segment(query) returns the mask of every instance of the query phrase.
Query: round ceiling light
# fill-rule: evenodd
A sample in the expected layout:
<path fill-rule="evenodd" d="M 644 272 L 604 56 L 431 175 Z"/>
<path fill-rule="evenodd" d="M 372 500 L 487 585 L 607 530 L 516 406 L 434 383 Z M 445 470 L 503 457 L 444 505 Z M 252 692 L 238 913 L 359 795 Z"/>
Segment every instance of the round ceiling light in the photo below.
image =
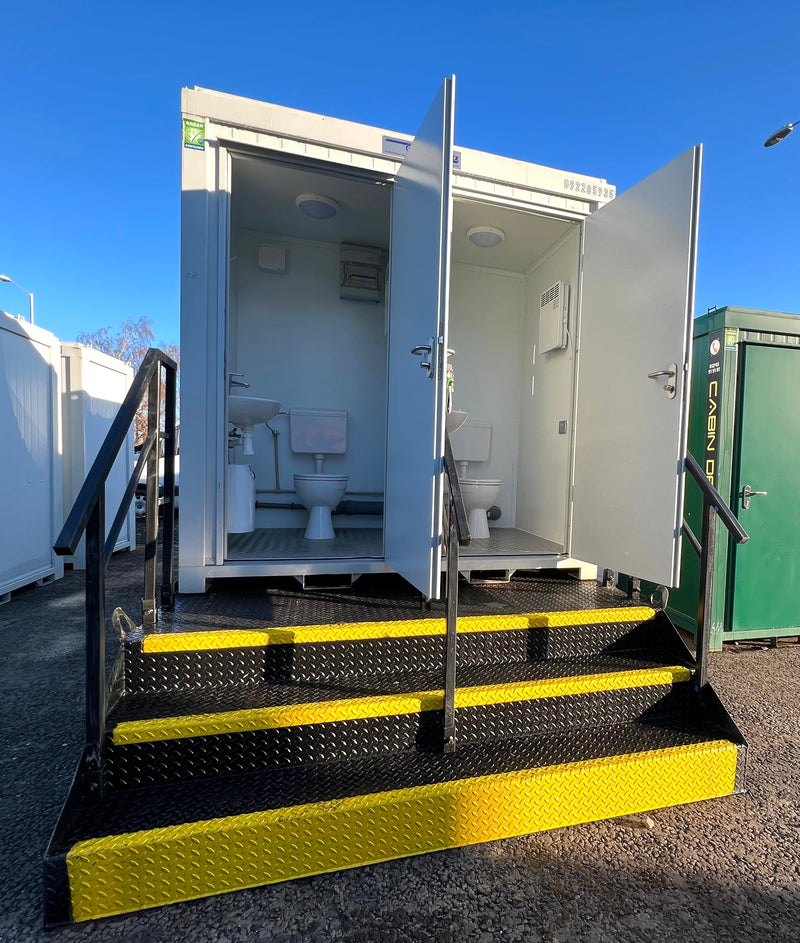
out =
<path fill-rule="evenodd" d="M 500 229 L 494 227 L 483 225 L 479 225 L 471 228 L 467 231 L 467 237 L 473 244 L 481 248 L 492 248 L 501 244 L 505 239 L 505 233 Z"/>
<path fill-rule="evenodd" d="M 302 193 L 296 199 L 296 205 L 303 213 L 311 218 L 319 220 L 329 219 L 338 214 L 340 207 L 336 201 L 326 196 L 310 193 Z"/>

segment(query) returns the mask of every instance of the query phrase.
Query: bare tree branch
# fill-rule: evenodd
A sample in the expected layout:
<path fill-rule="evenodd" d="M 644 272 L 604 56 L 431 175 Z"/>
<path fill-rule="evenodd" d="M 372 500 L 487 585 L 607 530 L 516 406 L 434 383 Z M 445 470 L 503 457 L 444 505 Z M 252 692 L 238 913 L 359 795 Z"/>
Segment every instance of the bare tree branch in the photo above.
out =
<path fill-rule="evenodd" d="M 77 338 L 77 342 L 101 351 L 120 360 L 129 365 L 137 371 L 148 349 L 153 346 L 154 334 L 151 321 L 145 315 L 137 320 L 131 319 L 124 321 L 116 332 L 110 327 L 104 327 L 90 333 L 81 333 Z M 137 412 L 134 422 L 135 440 L 137 445 L 144 441 L 147 429 L 147 397 L 145 397 Z M 178 363 L 180 354 L 178 344 L 163 344 L 157 345 Z M 163 424 L 165 394 L 162 386 L 160 409 L 161 423 Z"/>

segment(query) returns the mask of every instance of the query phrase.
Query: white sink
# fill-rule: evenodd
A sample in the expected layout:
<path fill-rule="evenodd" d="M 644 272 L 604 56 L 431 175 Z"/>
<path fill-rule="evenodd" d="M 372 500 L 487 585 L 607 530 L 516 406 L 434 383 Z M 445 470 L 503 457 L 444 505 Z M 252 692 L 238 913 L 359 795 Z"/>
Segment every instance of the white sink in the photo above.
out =
<path fill-rule="evenodd" d="M 465 423 L 468 418 L 468 413 L 464 411 L 458 411 L 454 410 L 447 414 L 446 415 L 446 430 L 448 434 L 451 434 L 461 427 Z"/>
<path fill-rule="evenodd" d="M 256 397 L 236 395 L 231 395 L 228 401 L 230 422 L 241 428 L 242 432 L 246 434 L 252 434 L 253 426 L 258 423 L 266 422 L 278 413 L 281 404 L 274 400 Z"/>

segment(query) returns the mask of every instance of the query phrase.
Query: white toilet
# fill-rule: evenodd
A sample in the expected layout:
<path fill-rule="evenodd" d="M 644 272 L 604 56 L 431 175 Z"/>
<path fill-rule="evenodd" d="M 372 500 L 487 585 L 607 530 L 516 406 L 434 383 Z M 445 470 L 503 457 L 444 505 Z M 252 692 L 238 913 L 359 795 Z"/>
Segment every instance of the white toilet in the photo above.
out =
<path fill-rule="evenodd" d="M 450 433 L 451 446 L 458 471 L 460 487 L 468 517 L 470 536 L 475 539 L 485 539 L 490 537 L 487 514 L 488 510 L 497 500 L 502 484 L 502 480 L 472 478 L 468 477 L 468 466 L 470 462 L 486 462 L 490 456 L 491 426 L 489 422 L 478 420 L 468 419 L 461 427 Z"/>
<path fill-rule="evenodd" d="M 294 474 L 294 483 L 298 499 L 310 512 L 305 534 L 306 539 L 319 540 L 334 539 L 335 533 L 331 519 L 331 513 L 344 496 L 348 482 L 348 476 L 323 475 L 324 455 L 345 453 L 347 445 L 347 410 L 293 409 L 289 411 L 291 446 L 292 452 L 299 454 L 314 454 L 314 474 Z"/>

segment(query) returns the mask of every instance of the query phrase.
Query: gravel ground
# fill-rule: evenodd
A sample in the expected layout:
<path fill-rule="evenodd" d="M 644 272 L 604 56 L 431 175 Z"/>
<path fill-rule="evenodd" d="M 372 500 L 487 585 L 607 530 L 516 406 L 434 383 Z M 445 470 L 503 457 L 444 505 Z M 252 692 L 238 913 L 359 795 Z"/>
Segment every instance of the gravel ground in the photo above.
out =
<path fill-rule="evenodd" d="M 45 933 L 41 928 L 41 858 L 67 789 L 81 748 L 83 653 L 83 574 L 69 571 L 62 581 L 20 591 L 0 611 L 0 714 L 5 741 L 0 759 L 0 889 L 0 941 L 134 941 L 138 943 L 171 943 L 177 938 L 214 943 L 330 941 L 408 941 L 414 943 L 617 941 L 800 941 L 800 645 L 784 644 L 776 650 L 746 647 L 712 656 L 711 679 L 750 743 L 749 792 L 745 795 L 652 813 L 653 829 L 637 827 L 641 819 L 615 820 L 445 852 L 203 900 Z M 109 603 L 137 614 L 141 589 L 141 551 L 116 554 L 109 573 Z"/>

